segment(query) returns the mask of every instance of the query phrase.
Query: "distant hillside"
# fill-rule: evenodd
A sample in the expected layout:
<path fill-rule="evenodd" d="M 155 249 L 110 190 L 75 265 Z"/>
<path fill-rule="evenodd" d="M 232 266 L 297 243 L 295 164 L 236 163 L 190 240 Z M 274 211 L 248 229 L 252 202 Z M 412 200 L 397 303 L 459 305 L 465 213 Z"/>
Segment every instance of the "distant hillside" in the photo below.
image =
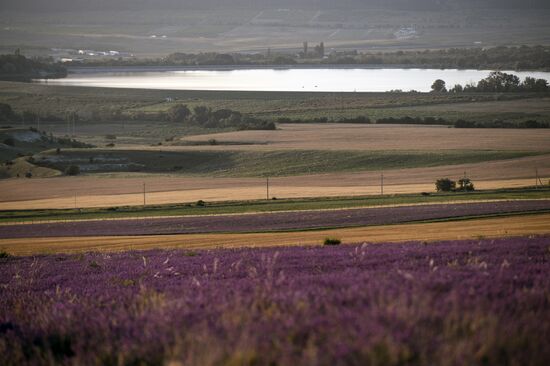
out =
<path fill-rule="evenodd" d="M 258 8 L 304 8 L 352 10 L 359 8 L 379 8 L 413 10 L 432 10 L 462 8 L 519 8 L 523 9 L 536 8 L 550 8 L 550 2 L 546 0 L 341 0 L 337 1 L 329 0 L 51 0 L 47 1 L 39 0 L 0 0 L 0 8 L 7 10 L 42 11 L 122 9 L 127 10 L 154 9 L 179 9 L 187 7 L 207 9 L 215 7 L 223 7 L 228 8 L 235 7 Z"/>

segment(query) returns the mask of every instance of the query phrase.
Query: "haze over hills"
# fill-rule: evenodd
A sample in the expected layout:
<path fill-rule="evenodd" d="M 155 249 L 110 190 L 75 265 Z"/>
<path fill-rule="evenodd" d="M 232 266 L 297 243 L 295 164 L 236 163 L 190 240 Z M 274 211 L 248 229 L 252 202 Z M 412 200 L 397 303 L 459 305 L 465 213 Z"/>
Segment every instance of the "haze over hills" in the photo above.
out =
<path fill-rule="evenodd" d="M 312 45 L 324 42 L 327 52 L 356 50 L 363 51 L 463 47 L 486 47 L 504 45 L 550 45 L 550 2 L 542 0 L 344 0 L 336 2 L 327 0 L 74 0 L 19 0 L 0 0 L 0 53 L 10 53 L 19 47 L 25 55 L 42 55 L 59 58 L 68 56 L 52 49 L 115 51 L 138 57 L 162 57 L 174 52 L 225 52 L 266 53 L 268 48 L 276 52 L 298 52 L 306 40 Z"/>
<path fill-rule="evenodd" d="M 550 8 L 550 3 L 545 0 L 343 0 L 335 2 L 330 0 L 204 0 L 77 0 L 53 0 L 45 2 L 40 0 L 22 0 L 18 1 L 4 0 L 0 2 L 3 9 L 12 9 L 30 11 L 91 9 L 89 10 L 106 9 L 120 9 L 124 10 L 147 9 L 175 9 L 187 7 L 210 9 L 214 6 L 229 7 L 268 8 L 276 8 L 280 7 L 299 8 L 331 9 L 378 8 L 409 10 L 433 10 L 455 8 L 518 8 L 522 9 L 531 8 Z"/>

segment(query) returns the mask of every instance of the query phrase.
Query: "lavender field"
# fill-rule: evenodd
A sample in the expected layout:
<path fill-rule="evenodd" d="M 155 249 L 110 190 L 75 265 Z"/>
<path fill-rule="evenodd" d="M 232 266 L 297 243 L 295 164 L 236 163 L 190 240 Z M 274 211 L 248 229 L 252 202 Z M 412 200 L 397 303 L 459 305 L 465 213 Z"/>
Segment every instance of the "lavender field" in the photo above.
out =
<path fill-rule="evenodd" d="M 0 258 L 0 364 L 141 365 L 385 365 L 423 364 L 432 365 L 550 365 L 550 236 L 455 242 L 359 245 L 201 251 L 161 250 L 112 254 L 58 255 L 31 257 Z"/>

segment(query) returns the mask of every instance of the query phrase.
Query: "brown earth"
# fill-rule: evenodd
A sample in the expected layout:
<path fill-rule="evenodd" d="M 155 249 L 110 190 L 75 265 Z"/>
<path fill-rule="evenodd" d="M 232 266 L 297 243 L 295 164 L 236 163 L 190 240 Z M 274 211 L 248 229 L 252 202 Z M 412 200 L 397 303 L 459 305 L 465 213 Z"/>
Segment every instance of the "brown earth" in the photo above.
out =
<path fill-rule="evenodd" d="M 114 251 L 176 248 L 193 250 L 198 249 L 281 246 L 298 245 L 320 245 L 326 236 L 340 238 L 346 243 L 361 243 L 425 241 L 455 240 L 485 237 L 500 237 L 550 234 L 550 214 L 533 215 L 469 220 L 465 221 L 421 224 L 408 224 L 355 228 L 300 232 L 245 234 L 195 234 L 148 236 L 110 237 L 80 237 L 17 239 L 0 239 L 0 249 L 14 255 L 26 255 L 60 253 L 73 253 L 93 251 Z"/>

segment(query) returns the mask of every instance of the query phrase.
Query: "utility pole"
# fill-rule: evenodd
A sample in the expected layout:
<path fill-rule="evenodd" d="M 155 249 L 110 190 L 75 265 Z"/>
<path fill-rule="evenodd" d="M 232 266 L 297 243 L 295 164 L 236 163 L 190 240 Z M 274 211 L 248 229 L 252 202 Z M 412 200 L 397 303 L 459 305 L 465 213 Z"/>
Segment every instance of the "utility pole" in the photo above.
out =
<path fill-rule="evenodd" d="M 269 177 L 267 177 L 266 180 L 266 199 L 269 200 Z"/>
<path fill-rule="evenodd" d="M 381 195 L 384 195 L 384 176 L 382 172 L 381 174 L 381 187 L 380 185 L 381 189 Z"/>
<path fill-rule="evenodd" d="M 144 181 L 143 183 L 143 205 L 145 208 L 146 204 L 146 185 Z"/>

